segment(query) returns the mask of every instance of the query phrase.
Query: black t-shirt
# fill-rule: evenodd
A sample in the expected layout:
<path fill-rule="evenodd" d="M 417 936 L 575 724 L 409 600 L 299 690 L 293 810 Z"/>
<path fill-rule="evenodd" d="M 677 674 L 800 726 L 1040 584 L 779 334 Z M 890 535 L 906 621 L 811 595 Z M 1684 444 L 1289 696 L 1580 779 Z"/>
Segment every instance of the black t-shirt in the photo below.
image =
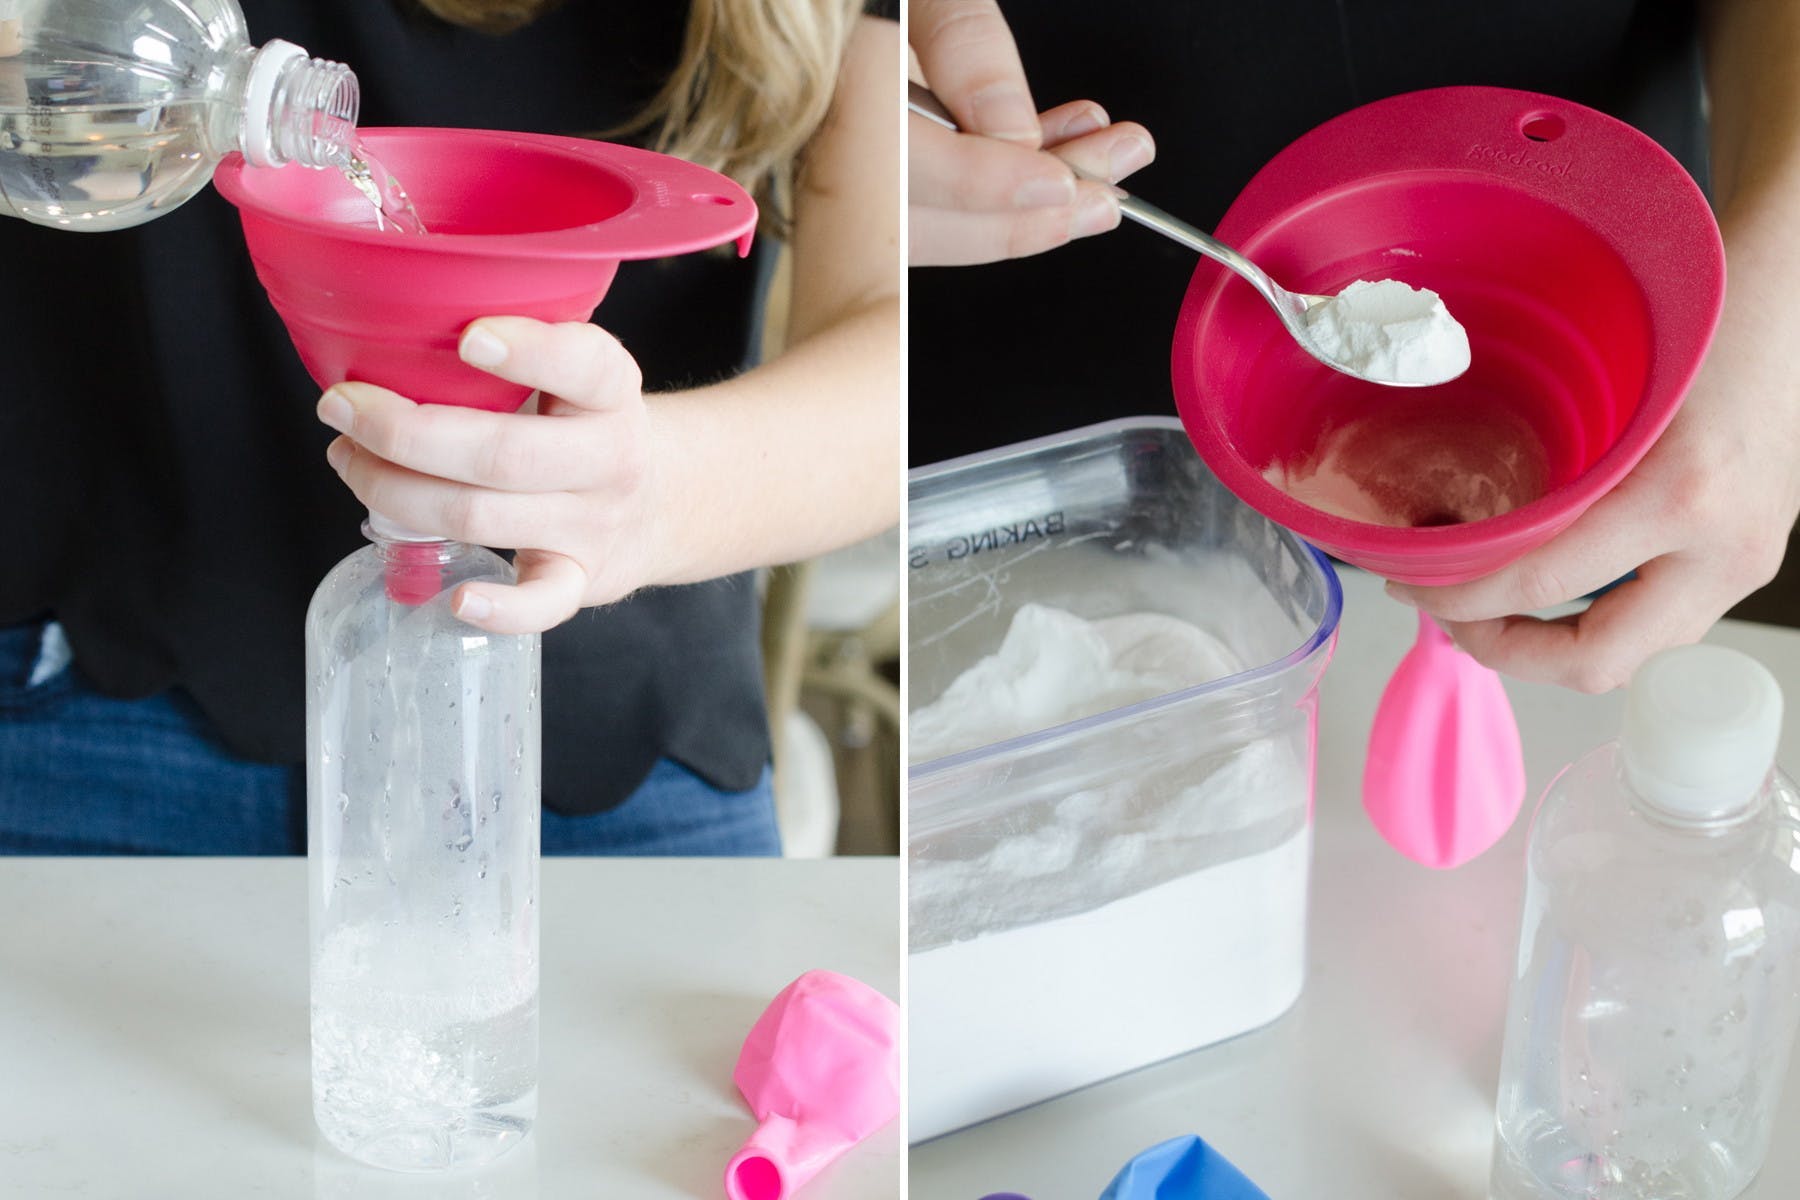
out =
<path fill-rule="evenodd" d="M 79 668 L 104 692 L 133 698 L 178 685 L 193 695 L 236 752 L 259 760 L 300 763 L 304 738 L 303 617 L 313 587 L 336 562 L 359 546 L 363 510 L 323 461 L 331 434 L 312 415 L 318 395 L 254 277 L 232 208 L 209 189 L 178 210 L 135 230 L 90 236 L 0 220 L 0 500 L 10 552 L 0 575 L 0 625 L 51 615 L 66 626 Z M 565 812 L 597 811 L 622 801 L 662 755 L 678 760 L 722 788 L 752 787 L 769 757 L 751 580 L 741 576 L 696 586 L 654 589 L 580 616 L 544 637 L 544 801 Z M 610 128 L 638 112 L 679 59 L 685 5 L 572 0 L 519 33 L 497 38 L 453 28 L 391 0 L 242 0 L 255 39 L 285 38 L 358 71 L 365 125 L 470 126 L 575 134 Z M 729 251 L 623 265 L 596 317 L 637 356 L 651 390 L 716 382 L 752 361 L 767 245 L 745 263 Z"/>
<path fill-rule="evenodd" d="M 1014 0 L 1004 5 L 1040 108 L 1083 97 L 1099 101 L 1114 119 L 1141 121 L 1157 139 L 1157 161 L 1125 183 L 1135 194 L 1203 228 L 1212 228 L 1255 172 L 1294 138 L 1347 109 L 1391 95 L 1437 86 L 1483 84 L 1544 92 L 1610 112 L 1652 135 L 1704 182 L 1705 139 L 1693 6 L 1678 0 L 1260 0 L 1254 4 L 1158 0 L 1099 7 L 1062 0 Z M 1037 257 L 977 267 L 914 269 L 909 278 L 910 459 L 930 463 L 1120 416 L 1173 412 L 1168 355 L 1178 310 L 1196 261 L 1193 253 L 1151 232 L 1130 226 Z"/>

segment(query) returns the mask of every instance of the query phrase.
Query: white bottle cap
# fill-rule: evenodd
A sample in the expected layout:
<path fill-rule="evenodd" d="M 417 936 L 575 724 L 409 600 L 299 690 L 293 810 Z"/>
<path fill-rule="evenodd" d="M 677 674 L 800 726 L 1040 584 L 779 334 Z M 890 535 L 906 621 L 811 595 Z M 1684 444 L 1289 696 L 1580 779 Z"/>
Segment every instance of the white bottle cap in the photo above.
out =
<path fill-rule="evenodd" d="M 253 61 L 246 90 L 246 105 L 242 120 L 242 152 L 251 165 L 262 167 L 280 165 L 286 159 L 278 159 L 273 146 L 274 132 L 271 120 L 271 108 L 277 84 L 287 66 L 295 60 L 308 57 L 305 49 L 277 38 L 260 47 Z"/>
<path fill-rule="evenodd" d="M 439 536 L 419 533 L 397 523 L 371 509 L 369 513 L 369 529 L 387 541 L 414 543 L 439 542 L 449 540 Z"/>
<path fill-rule="evenodd" d="M 1763 786 L 1775 761 L 1783 714 L 1783 697 L 1774 676 L 1756 660 L 1740 652 L 1713 645 L 1687 645 L 1659 652 L 1638 669 L 1629 687 L 1620 754 L 1628 782 L 1645 800 L 1673 815 L 1696 820 L 1719 818 L 1742 810 Z"/>

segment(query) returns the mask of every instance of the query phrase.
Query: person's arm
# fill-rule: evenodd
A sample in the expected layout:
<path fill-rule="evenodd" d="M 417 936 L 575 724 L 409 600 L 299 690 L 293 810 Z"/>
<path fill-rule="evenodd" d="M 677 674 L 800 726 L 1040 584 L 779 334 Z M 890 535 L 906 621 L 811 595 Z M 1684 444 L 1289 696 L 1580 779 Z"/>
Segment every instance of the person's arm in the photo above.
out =
<path fill-rule="evenodd" d="M 1643 660 L 1662 647 L 1698 640 L 1733 604 L 1774 577 L 1800 506 L 1800 353 L 1791 316 L 1800 276 L 1800 5 L 1793 0 L 1719 0 L 1707 9 L 1706 42 L 1712 128 L 1714 200 L 1726 248 L 1728 285 L 1723 315 L 1713 346 L 1678 416 L 1636 470 L 1559 537 L 1494 575 L 1461 586 L 1431 589 L 1390 585 L 1391 592 L 1447 620 L 1451 634 L 1477 659 L 1512 676 L 1597 692 L 1623 685 Z M 1580 597 L 1635 569 L 1639 577 L 1602 596 L 1578 616 L 1548 622 L 1515 615 Z"/>
<path fill-rule="evenodd" d="M 1102 106 L 1080 99 L 1037 114 L 1011 31 L 994 0 L 912 0 L 907 20 L 916 73 L 952 113 L 963 133 L 952 132 L 915 114 L 909 118 L 909 261 L 918 266 L 977 264 L 1039 253 L 1116 227 L 1121 219 L 1117 200 L 1100 184 L 1074 178 L 1067 163 L 1115 183 L 1153 160 L 1155 144 L 1142 126 L 1127 122 L 1113 124 Z"/>
<path fill-rule="evenodd" d="M 464 359 L 542 392 L 538 414 L 498 414 L 419 404 L 367 384 L 340 384 L 321 399 L 321 419 L 350 434 L 333 442 L 330 458 L 361 501 L 404 526 L 480 544 L 518 548 L 519 585 L 464 584 L 454 601 L 459 617 L 498 632 L 546 630 L 584 606 L 607 603 L 644 586 L 695 582 L 762 565 L 798 560 L 876 533 L 897 521 L 900 490 L 899 149 L 894 104 L 900 90 L 898 26 L 864 18 L 852 35 L 830 116 L 807 148 L 795 197 L 790 345 L 777 359 L 729 381 L 689 391 L 643 397 L 637 365 L 615 340 L 593 324 L 548 325 L 517 317 L 484 318 L 463 334 Z"/>

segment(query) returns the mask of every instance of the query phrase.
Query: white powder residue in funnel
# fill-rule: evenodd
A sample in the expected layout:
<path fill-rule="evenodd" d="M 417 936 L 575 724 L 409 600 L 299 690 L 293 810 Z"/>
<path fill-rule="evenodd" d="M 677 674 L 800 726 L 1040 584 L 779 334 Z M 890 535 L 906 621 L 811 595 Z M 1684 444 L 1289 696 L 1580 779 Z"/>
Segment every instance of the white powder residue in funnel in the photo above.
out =
<path fill-rule="evenodd" d="M 1307 311 L 1307 330 L 1316 347 L 1328 358 L 1367 378 L 1402 384 L 1434 384 L 1454 379 L 1467 369 L 1472 358 L 1466 331 L 1450 314 L 1437 293 L 1390 279 L 1377 282 L 1357 281 L 1342 290 L 1336 297 Z"/>
<path fill-rule="evenodd" d="M 1311 508 L 1350 520 L 1379 525 L 1401 526 L 1409 524 L 1402 515 L 1386 507 L 1344 469 L 1341 459 L 1344 436 L 1323 439 L 1318 457 L 1296 463 L 1275 462 L 1265 470 L 1264 477 L 1269 483 Z"/>
<path fill-rule="evenodd" d="M 1549 469 L 1543 445 L 1528 420 L 1508 410 L 1473 406 L 1448 408 L 1436 399 L 1422 398 L 1390 405 L 1324 433 L 1308 455 L 1272 462 L 1263 472 L 1265 480 L 1297 500 L 1323 512 L 1371 524 L 1405 527 L 1450 525 L 1498 516 L 1539 498 L 1548 490 Z"/>
<path fill-rule="evenodd" d="M 1133 613 L 1090 622 L 1061 609 L 1028 603 L 1018 610 L 998 651 L 978 661 L 958 676 L 936 701 L 909 714 L 910 761 L 928 761 L 1158 696 L 1243 670 L 1243 662 L 1217 638 L 1190 623 L 1160 613 Z"/>

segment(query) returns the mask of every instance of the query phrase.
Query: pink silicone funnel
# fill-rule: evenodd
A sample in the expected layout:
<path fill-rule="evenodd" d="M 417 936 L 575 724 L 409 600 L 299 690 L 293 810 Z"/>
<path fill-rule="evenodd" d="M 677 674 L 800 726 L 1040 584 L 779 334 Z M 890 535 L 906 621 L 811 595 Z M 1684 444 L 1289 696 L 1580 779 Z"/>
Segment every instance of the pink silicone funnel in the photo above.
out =
<path fill-rule="evenodd" d="M 1639 462 L 1673 416 L 1708 347 L 1722 307 L 1725 260 L 1707 201 L 1679 164 L 1648 138 L 1613 118 L 1548 96 L 1491 88 L 1447 88 L 1395 97 L 1351 111 L 1299 138 L 1253 178 L 1216 231 L 1293 289 L 1333 295 L 1355 280 L 1393 278 L 1438 292 L 1470 336 L 1472 367 L 1450 384 L 1402 394 L 1325 369 L 1292 344 L 1247 285 L 1205 259 L 1192 276 L 1173 342 L 1173 384 L 1183 423 L 1201 455 L 1232 491 L 1259 511 L 1341 558 L 1393 579 L 1425 585 L 1459 583 L 1497 570 L 1562 531 Z M 1383 694 L 1364 778 L 1364 805 L 1389 843 L 1419 862 L 1448 867 L 1481 853 L 1504 833 L 1524 795 L 1517 728 L 1498 677 L 1460 653 L 1427 621 L 1419 641 Z M 1264 478 L 1282 472 L 1334 481 L 1308 504 Z"/>
<path fill-rule="evenodd" d="M 214 184 L 239 211 L 253 265 L 309 372 L 322 389 L 347 379 L 378 384 L 418 401 L 511 412 L 522 406 L 530 391 L 463 364 L 455 351 L 463 327 L 480 316 L 521 315 L 551 322 L 585 321 L 594 313 L 622 260 L 664 257 L 735 241 L 744 255 L 758 216 L 752 198 L 728 178 L 673 157 L 585 139 L 459 129 L 372 129 L 361 131 L 362 146 L 405 185 L 429 234 L 413 235 L 377 229 L 372 204 L 337 171 L 251 168 L 235 154 L 218 169 Z M 400 546 L 387 576 L 389 596 L 398 603 L 419 605 L 439 593 L 440 576 L 431 547 Z"/>
<path fill-rule="evenodd" d="M 1670 421 L 1710 342 L 1723 300 L 1724 262 L 1718 231 L 1704 197 L 1679 164 L 1650 139 L 1613 118 L 1546 95 L 1464 86 L 1414 93 L 1360 107 L 1300 137 L 1252 178 L 1216 231 L 1293 290 L 1333 295 L 1357 279 L 1393 278 L 1438 292 L 1469 333 L 1473 358 L 1469 372 L 1450 384 L 1404 394 L 1329 371 L 1292 344 L 1251 287 L 1207 259 L 1197 263 L 1172 344 L 1173 385 L 1181 417 L 1200 454 L 1231 490 L 1260 512 L 1345 560 L 1397 581 L 1450 584 L 1488 574 L 1557 533 L 1627 474 Z M 1264 478 L 1266 468 L 1316 459 L 1327 438 L 1335 438 L 1347 461 L 1340 464 L 1411 528 L 1372 524 L 1327 513 L 1289 496 Z M 1496 477 L 1518 506 L 1500 515 L 1455 524 L 1459 500 L 1443 483 L 1480 475 Z"/>
<path fill-rule="evenodd" d="M 760 1125 L 726 1168 L 725 1189 L 730 1200 L 782 1200 L 793 1195 L 828 1164 L 894 1118 L 899 1108 L 899 1007 L 881 993 L 850 977 L 816 969 L 803 975 L 778 994 L 750 1031 L 733 1075 Z"/>
<path fill-rule="evenodd" d="M 522 405 L 529 391 L 462 364 L 456 354 L 457 337 L 470 321 L 486 315 L 522 315 L 553 322 L 587 320 L 605 295 L 620 261 L 664 257 L 736 241 L 744 254 L 756 222 L 756 205 L 740 187 L 716 173 L 668 156 L 597 141 L 542 135 L 459 129 L 372 129 L 361 131 L 362 144 L 404 184 L 430 234 L 416 237 L 375 229 L 373 207 L 338 172 L 252 168 L 234 155 L 214 175 L 219 192 L 240 209 L 246 240 L 257 272 L 311 376 L 323 387 L 348 379 L 376 383 L 418 401 L 509 411 Z"/>

